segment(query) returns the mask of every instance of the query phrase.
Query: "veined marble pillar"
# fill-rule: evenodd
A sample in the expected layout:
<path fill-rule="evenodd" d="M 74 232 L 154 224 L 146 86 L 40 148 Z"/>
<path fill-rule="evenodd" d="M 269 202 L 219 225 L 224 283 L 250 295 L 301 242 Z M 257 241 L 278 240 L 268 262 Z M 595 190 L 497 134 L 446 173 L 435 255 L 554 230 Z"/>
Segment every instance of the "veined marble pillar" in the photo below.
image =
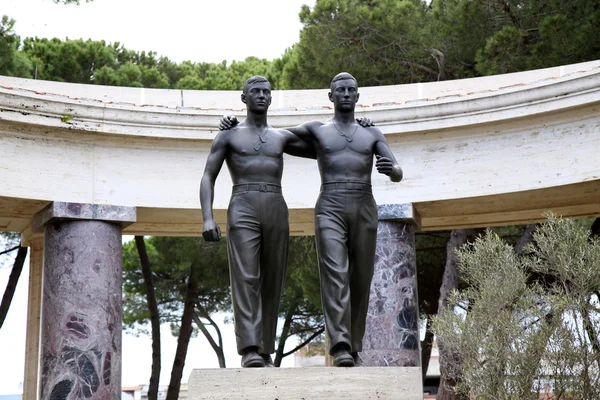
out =
<path fill-rule="evenodd" d="M 121 398 L 121 342 L 122 320 L 121 296 L 122 276 L 122 255 L 121 232 L 123 223 L 135 222 L 136 209 L 132 207 L 54 202 L 35 216 L 33 222 L 34 229 L 44 229 L 44 249 L 40 395 L 43 400 L 66 399 L 117 400 Z"/>
<path fill-rule="evenodd" d="M 371 288 L 368 314 L 361 356 L 365 366 L 389 366 L 420 367 L 420 341 L 418 325 L 418 314 L 415 239 L 415 231 L 419 228 L 420 222 L 419 217 L 412 204 L 378 205 L 378 227 L 374 274 Z"/>

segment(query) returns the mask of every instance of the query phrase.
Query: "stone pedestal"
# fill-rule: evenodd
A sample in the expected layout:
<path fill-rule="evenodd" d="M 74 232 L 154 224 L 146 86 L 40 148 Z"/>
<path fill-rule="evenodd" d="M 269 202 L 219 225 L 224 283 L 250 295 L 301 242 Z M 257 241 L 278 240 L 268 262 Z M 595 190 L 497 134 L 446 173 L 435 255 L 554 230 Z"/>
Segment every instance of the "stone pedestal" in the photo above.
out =
<path fill-rule="evenodd" d="M 121 399 L 121 342 L 122 320 L 121 296 L 122 276 L 122 252 L 121 235 L 122 223 L 135 222 L 135 208 L 125 207 L 53 202 L 33 218 L 33 228 L 44 229 L 44 250 L 41 355 L 41 376 L 40 391 L 42 399 L 68 399 L 72 398 L 112 400 Z"/>
<path fill-rule="evenodd" d="M 420 342 L 419 338 L 415 240 L 415 231 L 419 226 L 419 218 L 412 204 L 378 205 L 379 220 L 374 274 L 371 286 L 369 308 L 361 356 L 365 366 L 389 366 L 420 367 Z"/>
<path fill-rule="evenodd" d="M 188 381 L 188 399 L 193 400 L 361 400 L 423 400 L 420 370 L 416 368 L 338 368 L 310 367 L 308 368 L 288 368 L 196 369 L 192 371 Z"/>

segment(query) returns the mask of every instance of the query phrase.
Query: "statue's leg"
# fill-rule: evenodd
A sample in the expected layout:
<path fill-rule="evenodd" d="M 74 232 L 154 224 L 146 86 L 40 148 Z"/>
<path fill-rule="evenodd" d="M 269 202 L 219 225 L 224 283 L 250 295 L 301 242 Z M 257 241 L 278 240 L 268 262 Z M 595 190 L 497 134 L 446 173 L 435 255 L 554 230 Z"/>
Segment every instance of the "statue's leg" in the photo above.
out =
<path fill-rule="evenodd" d="M 322 303 L 326 326 L 330 341 L 330 354 L 336 345 L 344 343 L 351 347 L 350 324 L 350 297 L 348 279 L 347 248 L 346 244 L 347 236 L 347 227 L 345 219 L 345 192 L 332 190 L 321 192 L 315 208 L 315 235 L 320 276 Z"/>
<path fill-rule="evenodd" d="M 260 264 L 262 309 L 262 353 L 271 354 L 275 352 L 275 342 L 279 307 L 288 261 L 289 225 L 288 208 L 282 195 L 275 193 L 262 193 L 262 213 L 261 217 L 262 227 L 262 243 Z"/>
<path fill-rule="evenodd" d="M 350 288 L 352 352 L 362 352 L 362 342 L 365 331 L 365 326 L 369 303 L 370 286 L 373 278 L 378 219 L 376 202 L 370 193 L 361 194 L 357 198 L 355 211 L 349 217 L 349 233 L 348 240 Z"/>
<path fill-rule="evenodd" d="M 238 352 L 241 356 L 243 349 L 252 346 L 261 347 L 261 309 L 259 264 L 261 233 L 259 221 L 260 211 L 260 192 L 245 192 L 232 195 L 228 211 L 227 238 L 228 255 L 234 316 L 234 324 Z"/>

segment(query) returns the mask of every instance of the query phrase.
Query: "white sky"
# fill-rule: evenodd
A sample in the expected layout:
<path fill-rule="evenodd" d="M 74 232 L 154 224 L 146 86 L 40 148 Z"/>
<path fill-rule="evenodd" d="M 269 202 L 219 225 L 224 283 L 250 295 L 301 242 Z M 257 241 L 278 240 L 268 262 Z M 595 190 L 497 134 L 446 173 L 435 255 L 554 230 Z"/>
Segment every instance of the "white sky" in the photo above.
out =
<path fill-rule="evenodd" d="M 23 38 L 29 36 L 103 40 L 110 42 L 120 41 L 126 48 L 139 51 L 152 50 L 177 62 L 184 60 L 214 62 L 225 60 L 242 60 L 248 56 L 272 59 L 277 58 L 289 47 L 298 41 L 301 26 L 298 16 L 302 4 L 314 5 L 315 0 L 119 0 L 96 0 L 91 3 L 83 3 L 79 6 L 55 4 L 50 0 L 0 0 L 0 13 L 8 15 L 16 20 L 15 31 Z"/>
<path fill-rule="evenodd" d="M 169 0 L 99 0 L 78 6 L 57 5 L 48 0 L 0 0 L 0 13 L 8 15 L 16 20 L 15 31 L 22 37 L 29 36 L 103 40 L 110 42 L 119 41 L 131 50 L 152 50 L 177 62 L 185 60 L 212 62 L 242 60 L 248 56 L 275 59 L 298 40 L 301 27 L 298 16 L 302 4 L 314 5 L 315 0 Z M 20 394 L 24 368 L 28 278 L 28 265 L 27 261 L 7 318 L 0 332 L 0 394 Z M 148 384 L 151 361 L 151 341 L 149 337 L 137 337 L 123 334 L 123 386 Z M 191 340 L 182 381 L 186 382 L 192 368 L 218 367 L 216 356 L 204 338 L 200 337 Z M 163 363 L 160 384 L 168 384 L 176 345 L 176 340 L 165 325 L 162 330 Z M 235 339 L 232 324 L 222 325 L 228 367 L 239 367 L 240 360 L 235 349 Z M 0 295 L 3 294 L 12 264 L 10 261 L 8 267 L 0 268 Z M 284 359 L 284 366 L 293 366 L 293 355 Z M 222 322 L 224 316 L 220 315 L 217 319 Z"/>

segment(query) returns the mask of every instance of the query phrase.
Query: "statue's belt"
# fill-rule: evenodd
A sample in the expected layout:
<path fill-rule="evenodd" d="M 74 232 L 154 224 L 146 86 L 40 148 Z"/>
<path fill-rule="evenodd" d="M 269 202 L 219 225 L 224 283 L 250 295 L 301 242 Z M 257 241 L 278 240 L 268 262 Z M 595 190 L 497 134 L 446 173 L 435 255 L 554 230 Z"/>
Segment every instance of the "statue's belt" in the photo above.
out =
<path fill-rule="evenodd" d="M 365 192 L 372 193 L 372 188 L 371 184 L 359 182 L 329 182 L 321 185 L 321 192 L 328 191 L 360 191 Z"/>
<path fill-rule="evenodd" d="M 248 184 L 238 184 L 233 186 L 232 190 L 232 194 L 253 191 L 264 192 L 268 192 L 281 194 L 282 192 L 281 186 L 275 184 L 255 183 L 250 183 Z"/>

